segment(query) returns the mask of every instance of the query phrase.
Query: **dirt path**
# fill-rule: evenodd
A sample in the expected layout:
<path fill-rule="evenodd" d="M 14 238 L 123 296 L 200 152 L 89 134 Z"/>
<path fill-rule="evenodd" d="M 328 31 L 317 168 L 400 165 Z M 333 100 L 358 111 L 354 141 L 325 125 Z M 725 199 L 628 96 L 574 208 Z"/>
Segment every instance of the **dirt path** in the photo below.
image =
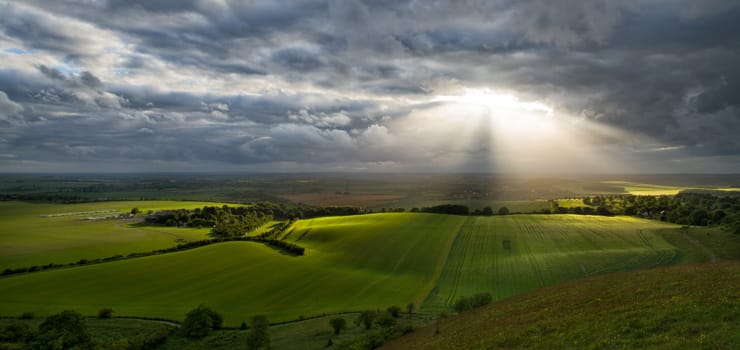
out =
<path fill-rule="evenodd" d="M 160 320 L 156 320 L 144 318 L 132 317 L 123 316 L 119 317 L 117 316 L 114 318 L 118 319 L 137 320 L 146 321 L 163 324 L 171 326 L 175 328 L 180 328 L 181 326 L 180 324 L 172 321 Z"/>
<path fill-rule="evenodd" d="M 693 238 L 685 232 L 682 232 L 685 238 L 700 249 L 709 257 L 710 261 L 710 263 L 715 263 L 720 261 L 720 258 L 711 250 L 705 246 L 700 242 L 697 240 Z"/>

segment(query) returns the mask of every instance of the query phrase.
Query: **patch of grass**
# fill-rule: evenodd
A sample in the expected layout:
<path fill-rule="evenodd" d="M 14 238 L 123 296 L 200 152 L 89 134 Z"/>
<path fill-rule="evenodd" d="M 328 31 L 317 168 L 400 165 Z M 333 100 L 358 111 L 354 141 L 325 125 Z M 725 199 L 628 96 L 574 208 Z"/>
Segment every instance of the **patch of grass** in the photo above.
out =
<path fill-rule="evenodd" d="M 686 230 L 682 231 L 687 235 L 700 243 L 716 254 L 719 259 L 724 260 L 740 260 L 740 234 L 734 234 L 719 227 L 702 227 L 693 226 Z"/>
<path fill-rule="evenodd" d="M 623 349 L 649 348 L 654 349 L 683 349 L 687 348 L 726 349 L 735 348 L 740 342 L 740 293 L 737 288 L 737 282 L 740 278 L 740 262 L 680 266 L 613 274 L 568 282 L 530 292 L 442 320 L 439 334 L 435 334 L 434 326 L 425 327 L 386 345 L 383 349 L 485 349 L 512 348 L 545 349 L 563 348 L 596 349 L 610 348 Z"/>
<path fill-rule="evenodd" d="M 450 310 L 456 299 L 482 292 L 490 292 L 496 300 L 555 283 L 592 275 L 675 263 L 679 249 L 666 241 L 657 232 L 667 229 L 676 229 L 677 225 L 628 217 L 612 217 L 565 215 L 512 215 L 489 217 L 471 217 L 460 232 L 451 250 L 441 276 L 433 290 L 423 305 L 424 310 Z M 685 249 L 694 250 L 695 246 L 686 246 Z"/>
<path fill-rule="evenodd" d="M 163 201 L 101 202 L 77 204 L 41 204 L 12 201 L 0 203 L 0 270 L 8 268 L 28 267 L 52 263 L 63 264 L 85 259 L 103 258 L 119 254 L 124 255 L 134 252 L 142 252 L 171 247 L 186 241 L 205 239 L 210 229 L 159 227 L 136 225 L 134 220 L 83 220 L 89 217 L 112 215 L 129 212 L 134 206 L 142 212 L 181 208 L 195 208 L 207 205 L 221 205 L 223 203 Z"/>

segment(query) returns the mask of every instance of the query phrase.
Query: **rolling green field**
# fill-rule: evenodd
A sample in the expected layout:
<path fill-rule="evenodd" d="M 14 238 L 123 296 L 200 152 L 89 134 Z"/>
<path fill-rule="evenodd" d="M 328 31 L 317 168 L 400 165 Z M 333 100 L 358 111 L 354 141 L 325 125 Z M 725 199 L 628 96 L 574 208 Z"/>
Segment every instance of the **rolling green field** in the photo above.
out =
<path fill-rule="evenodd" d="M 535 215 L 471 217 L 415 213 L 389 213 L 342 217 L 330 217 L 297 221 L 282 237 L 306 248 L 306 256 L 294 257 L 255 242 L 230 242 L 169 254 L 0 278 L 0 308 L 3 314 L 13 315 L 28 311 L 43 315 L 72 308 L 86 314 L 93 314 L 100 308 L 113 307 L 119 315 L 149 316 L 180 320 L 188 310 L 202 302 L 223 313 L 227 325 L 236 325 L 256 314 L 266 314 L 274 322 L 327 313 L 382 308 L 426 300 L 425 310 L 445 309 L 456 297 L 487 290 L 499 298 L 541 286 L 587 275 L 673 263 L 679 250 L 655 233 L 677 226 L 639 219 L 564 215 Z M 504 239 L 510 240 L 510 250 L 503 247 Z"/>
<path fill-rule="evenodd" d="M 256 314 L 267 314 L 273 322 L 331 312 L 383 308 L 393 304 L 404 305 L 411 301 L 420 302 L 434 283 L 459 227 L 466 221 L 465 217 L 428 214 L 375 214 L 361 216 L 317 219 L 299 222 L 297 226 L 312 230 L 299 242 L 307 248 L 305 257 L 288 256 L 261 244 L 250 242 L 229 242 L 175 253 L 9 277 L 0 279 L 0 310 L 5 314 L 15 315 L 28 310 L 40 315 L 50 314 L 63 309 L 74 309 L 85 314 L 93 314 L 102 307 L 112 307 L 121 315 L 149 316 L 181 320 L 187 311 L 203 302 L 223 314 L 226 324 L 234 326 Z"/>
<path fill-rule="evenodd" d="M 103 258 L 119 254 L 124 255 L 134 252 L 144 252 L 174 246 L 181 242 L 207 238 L 209 229 L 180 229 L 172 227 L 137 226 L 134 220 L 84 220 L 89 217 L 99 217 L 129 212 L 135 206 L 142 211 L 202 207 L 206 205 L 222 205 L 222 203 L 168 201 L 101 202 L 78 204 L 40 204 L 12 201 L 0 203 L 0 270 L 7 268 L 26 267 L 51 263 L 69 263 L 83 259 Z"/>
<path fill-rule="evenodd" d="M 658 232 L 675 229 L 675 225 L 626 217 L 612 217 L 565 215 L 515 215 L 500 217 L 471 217 L 460 232 L 451 250 L 440 279 L 424 305 L 426 310 L 446 310 L 460 297 L 482 292 L 490 292 L 496 300 L 529 290 L 564 281 L 597 274 L 663 265 L 673 263 L 678 257 L 678 248 L 668 243 Z"/>
<path fill-rule="evenodd" d="M 433 324 L 386 344 L 382 349 L 623 349 L 736 349 L 740 341 L 740 292 L 737 287 L 740 279 L 740 263 L 735 261 L 714 264 L 684 265 L 611 274 L 572 281 L 532 291 L 441 320 L 438 335 Z"/>

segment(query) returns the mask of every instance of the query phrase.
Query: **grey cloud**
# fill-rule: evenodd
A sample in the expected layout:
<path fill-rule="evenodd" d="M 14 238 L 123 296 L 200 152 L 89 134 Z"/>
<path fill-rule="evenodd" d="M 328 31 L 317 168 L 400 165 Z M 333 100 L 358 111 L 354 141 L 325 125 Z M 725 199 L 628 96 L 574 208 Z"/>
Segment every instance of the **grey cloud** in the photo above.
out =
<path fill-rule="evenodd" d="M 0 87 L 7 100 L 24 109 L 14 114 L 35 127 L 16 127 L 13 132 L 46 147 L 21 142 L 15 146 L 30 159 L 42 160 L 55 149 L 74 159 L 209 160 L 231 163 L 387 161 L 398 162 L 433 156 L 443 151 L 400 143 L 391 122 L 439 105 L 429 99 L 448 88 L 487 88 L 511 92 L 523 99 L 549 103 L 560 113 L 646 137 L 657 145 L 681 145 L 679 154 L 704 157 L 740 155 L 738 112 L 740 108 L 740 21 L 740 5 L 735 1 L 645 0 L 641 1 L 565 0 L 555 4 L 546 0 L 450 1 L 307 1 L 303 2 L 241 1 L 30 1 L 21 3 L 1 2 L 0 35 L 64 61 L 81 64 L 80 74 L 62 74 L 46 56 L 32 73 L 4 67 L 0 70 Z M 216 85 L 214 92 L 182 91 L 156 76 L 169 71 Z M 614 136 L 601 141 L 626 152 L 641 148 Z M 114 59 L 101 59 L 111 51 L 103 48 L 111 42 L 126 44 Z M 109 74 L 114 70 L 128 70 L 136 86 Z M 45 129 L 70 130 L 65 141 Z M 264 86 L 264 90 L 239 91 L 244 86 Z M 380 143 L 410 150 L 401 153 Z M 133 145 L 152 142 L 147 150 Z M 232 91 L 223 85 L 240 82 Z M 110 130 L 92 138 L 95 130 Z"/>
<path fill-rule="evenodd" d="M 0 119 L 8 121 L 12 117 L 16 116 L 16 115 L 24 110 L 23 106 L 9 99 L 6 93 L 0 90 Z"/>

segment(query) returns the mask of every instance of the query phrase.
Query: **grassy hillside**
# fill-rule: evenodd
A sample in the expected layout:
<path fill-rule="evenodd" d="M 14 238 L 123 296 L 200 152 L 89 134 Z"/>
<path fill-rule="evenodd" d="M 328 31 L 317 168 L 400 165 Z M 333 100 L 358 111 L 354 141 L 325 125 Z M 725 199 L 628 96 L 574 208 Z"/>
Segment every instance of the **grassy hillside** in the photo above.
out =
<path fill-rule="evenodd" d="M 668 243 L 657 232 L 678 226 L 659 222 L 623 217 L 611 217 L 564 215 L 517 215 L 500 217 L 471 217 L 460 232 L 451 250 L 440 279 L 424 305 L 427 310 L 446 310 L 460 297 L 482 292 L 490 292 L 496 300 L 520 293 L 524 291 L 564 281 L 592 275 L 672 263 L 678 256 L 678 248 Z"/>
<path fill-rule="evenodd" d="M 39 315 L 49 314 L 69 307 L 86 314 L 93 314 L 102 307 L 113 307 L 119 315 L 149 316 L 182 319 L 187 311 L 201 303 L 207 304 L 223 314 L 227 325 L 237 325 L 252 315 L 267 314 L 272 322 L 325 313 L 401 305 L 414 301 L 420 301 L 431 286 L 458 228 L 467 218 L 428 214 L 378 214 L 365 216 L 317 219 L 300 223 L 315 228 L 300 242 L 308 248 L 304 257 L 288 256 L 261 244 L 249 242 L 230 242 L 176 253 L 102 264 L 16 276 L 0 279 L 0 311 L 12 315 L 31 310 Z"/>
<path fill-rule="evenodd" d="M 512 348 L 545 349 L 563 348 L 596 349 L 610 348 L 625 349 L 647 348 L 658 349 L 684 349 L 688 348 L 727 349 L 736 348 L 740 341 L 740 292 L 737 287 L 740 279 L 740 262 L 680 266 L 613 274 L 568 282 L 530 292 L 452 317 L 440 321 L 440 334 L 435 334 L 435 326 L 431 325 L 387 344 L 384 349 L 487 349 Z"/>
<path fill-rule="evenodd" d="M 327 313 L 383 308 L 392 305 L 403 306 L 412 301 L 419 303 L 433 290 L 423 307 L 433 310 L 446 309 L 455 298 L 481 291 L 490 291 L 498 298 L 556 282 L 591 274 L 673 263 L 680 251 L 653 232 L 676 226 L 638 219 L 558 215 L 546 216 L 470 217 L 415 213 L 389 213 L 356 216 L 320 218 L 298 221 L 282 237 L 306 248 L 306 256 L 294 257 L 255 242 L 234 242 L 217 244 L 187 251 L 107 263 L 0 278 L 0 310 L 7 316 L 29 311 L 44 315 L 72 308 L 90 316 L 103 307 L 113 307 L 118 314 L 182 319 L 188 310 L 203 302 L 223 314 L 227 325 L 238 325 L 252 315 L 265 314 L 274 322 Z M 503 240 L 509 240 L 510 248 L 503 247 Z M 696 249 L 692 244 L 681 249 Z"/>
<path fill-rule="evenodd" d="M 103 202 L 77 204 L 41 204 L 14 201 L 0 203 L 0 269 L 22 267 L 52 263 L 64 263 L 75 262 L 81 259 L 102 258 L 118 254 L 124 255 L 133 252 L 149 251 L 173 246 L 177 244 L 176 240 L 194 240 L 206 238 L 209 229 L 181 229 L 170 227 L 139 227 L 130 221 L 120 220 L 83 220 L 89 217 L 99 217 L 129 212 L 132 208 L 136 207 L 143 211 L 182 208 L 194 208 L 206 205 L 222 205 L 218 203 L 196 202 L 161 201 Z"/>

